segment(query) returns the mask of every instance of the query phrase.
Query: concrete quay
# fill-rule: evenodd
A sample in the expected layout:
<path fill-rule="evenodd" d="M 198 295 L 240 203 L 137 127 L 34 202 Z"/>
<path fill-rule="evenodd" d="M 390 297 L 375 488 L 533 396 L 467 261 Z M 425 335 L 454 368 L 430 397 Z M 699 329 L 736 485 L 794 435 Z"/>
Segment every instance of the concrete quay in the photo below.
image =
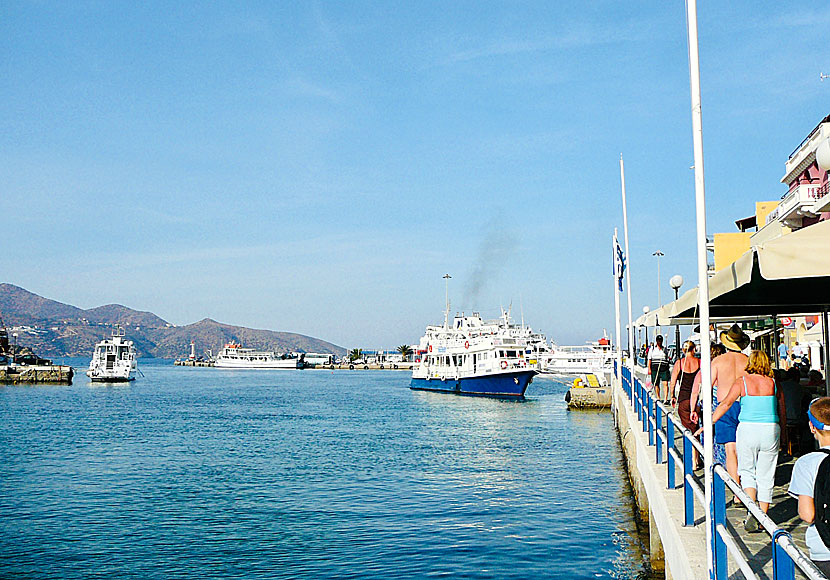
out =
<path fill-rule="evenodd" d="M 652 445 L 619 381 L 616 377 L 613 381 L 614 412 L 619 436 L 638 510 L 643 521 L 648 522 L 650 562 L 655 573 L 664 572 L 667 579 L 707 579 L 705 518 L 702 504 L 695 499 L 695 522 L 693 526 L 684 526 L 684 510 L 683 467 L 678 465 L 676 481 L 679 486 L 675 489 L 668 489 L 667 463 L 656 464 L 656 447 Z M 772 542 L 769 534 L 764 531 L 749 533 L 744 530 L 743 523 L 747 513 L 745 508 L 736 501 L 726 512 L 726 526 L 741 553 L 759 579 L 773 580 Z M 795 459 L 782 453 L 779 458 L 772 504 L 768 514 L 778 527 L 790 533 L 795 544 L 804 554 L 808 553 L 804 539 L 806 526 L 797 515 L 797 500 L 786 493 Z M 728 578 L 744 578 L 735 559 L 728 555 Z M 682 451 L 682 434 L 676 429 L 675 448 Z M 703 487 L 703 469 L 694 472 L 693 478 Z M 727 499 L 733 495 L 727 490 Z M 796 567 L 796 577 L 801 577 Z"/>
<path fill-rule="evenodd" d="M 22 365 L 16 364 L 0 367 L 0 384 L 50 384 L 71 385 L 74 375 L 74 371 L 71 366 L 59 365 Z"/>

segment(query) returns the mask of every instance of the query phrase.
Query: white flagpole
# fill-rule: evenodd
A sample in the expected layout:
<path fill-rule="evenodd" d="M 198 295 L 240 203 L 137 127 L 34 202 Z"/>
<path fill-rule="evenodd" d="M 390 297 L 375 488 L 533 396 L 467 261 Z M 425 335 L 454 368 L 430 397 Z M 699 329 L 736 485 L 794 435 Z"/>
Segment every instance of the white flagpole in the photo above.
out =
<path fill-rule="evenodd" d="M 709 333 L 710 318 L 709 312 L 708 265 L 706 245 L 706 224 L 701 99 L 696 0 L 687 0 L 687 14 L 692 121 L 693 127 L 694 161 L 696 207 L 697 241 L 701 358 L 701 383 L 700 390 L 703 406 L 704 442 L 706 536 L 707 561 L 710 578 L 714 576 L 714 565 L 712 547 L 711 513 L 713 444 L 711 366 L 711 359 Z"/>
<path fill-rule="evenodd" d="M 614 280 L 615 325 L 616 334 L 615 338 L 617 366 L 619 376 L 621 377 L 622 367 L 621 331 L 620 296 L 620 269 L 618 250 L 619 245 L 617 235 L 617 228 L 614 229 L 613 246 Z"/>
<path fill-rule="evenodd" d="M 621 186 L 624 229 L 625 255 L 628 262 L 627 266 L 628 276 L 627 297 L 628 319 L 628 360 L 632 373 L 635 365 L 633 349 L 634 335 L 632 312 L 631 265 L 631 255 L 629 251 L 629 242 L 627 216 L 626 191 L 625 184 L 624 165 L 622 153 L 620 159 Z"/>

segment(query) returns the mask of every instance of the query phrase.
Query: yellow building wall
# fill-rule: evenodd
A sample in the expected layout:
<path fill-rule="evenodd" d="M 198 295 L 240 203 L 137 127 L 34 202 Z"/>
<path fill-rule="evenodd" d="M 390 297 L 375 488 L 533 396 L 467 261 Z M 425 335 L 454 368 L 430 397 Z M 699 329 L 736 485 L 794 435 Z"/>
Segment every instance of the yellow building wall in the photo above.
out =
<path fill-rule="evenodd" d="M 750 250 L 750 238 L 753 232 L 735 232 L 733 233 L 718 233 L 714 234 L 714 254 L 715 270 L 719 271 L 729 266 L 743 254 Z"/>
<path fill-rule="evenodd" d="M 760 230 L 766 223 L 767 216 L 776 208 L 780 201 L 765 201 L 763 202 L 756 202 L 756 218 L 757 228 Z"/>

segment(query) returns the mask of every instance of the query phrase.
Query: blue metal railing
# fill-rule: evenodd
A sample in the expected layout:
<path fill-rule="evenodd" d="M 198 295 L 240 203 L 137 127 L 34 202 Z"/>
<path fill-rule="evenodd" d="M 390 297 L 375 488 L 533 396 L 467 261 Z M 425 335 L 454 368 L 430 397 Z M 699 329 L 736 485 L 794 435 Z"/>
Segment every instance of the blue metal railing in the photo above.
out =
<path fill-rule="evenodd" d="M 614 374 L 620 381 L 621 387 L 642 425 L 643 432 L 648 434 L 648 445 L 655 447 L 655 464 L 667 463 L 667 489 L 674 490 L 678 488 L 677 477 L 677 465 L 682 468 L 682 482 L 684 501 L 684 526 L 696 526 L 695 505 L 705 506 L 704 490 L 695 478 L 693 462 L 694 450 L 703 455 L 703 447 L 690 430 L 686 429 L 673 413 L 654 397 L 633 374 L 631 369 L 625 366 L 619 369 L 614 361 Z M 794 580 L 796 566 L 807 577 L 813 580 L 826 580 L 826 578 L 806 555 L 798 549 L 788 531 L 780 527 L 759 508 L 730 476 L 720 463 L 712 466 L 713 482 L 711 511 L 712 515 L 712 549 L 714 569 L 713 580 L 724 580 L 728 578 L 728 556 L 732 555 L 745 578 L 757 578 L 726 525 L 726 487 L 730 488 L 736 498 L 743 503 L 770 536 L 772 545 L 773 569 L 773 580 Z M 683 450 L 677 450 L 677 436 L 679 432 Z"/>

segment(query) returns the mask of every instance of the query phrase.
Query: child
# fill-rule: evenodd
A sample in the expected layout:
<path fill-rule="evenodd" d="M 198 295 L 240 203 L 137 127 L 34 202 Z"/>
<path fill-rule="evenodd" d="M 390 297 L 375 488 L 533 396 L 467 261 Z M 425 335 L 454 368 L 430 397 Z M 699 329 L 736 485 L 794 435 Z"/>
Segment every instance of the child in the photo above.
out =
<path fill-rule="evenodd" d="M 813 522 L 815 518 L 814 487 L 820 464 L 830 455 L 821 451 L 815 451 L 807 454 L 798 459 L 793 468 L 791 483 L 788 490 L 790 494 L 798 499 L 798 513 L 801 519 L 810 524 L 806 531 L 805 537 L 811 560 L 826 575 L 830 576 L 830 550 L 823 542 Z M 808 412 L 809 426 L 811 432 L 822 449 L 830 449 L 830 397 L 823 397 L 813 401 Z"/>

